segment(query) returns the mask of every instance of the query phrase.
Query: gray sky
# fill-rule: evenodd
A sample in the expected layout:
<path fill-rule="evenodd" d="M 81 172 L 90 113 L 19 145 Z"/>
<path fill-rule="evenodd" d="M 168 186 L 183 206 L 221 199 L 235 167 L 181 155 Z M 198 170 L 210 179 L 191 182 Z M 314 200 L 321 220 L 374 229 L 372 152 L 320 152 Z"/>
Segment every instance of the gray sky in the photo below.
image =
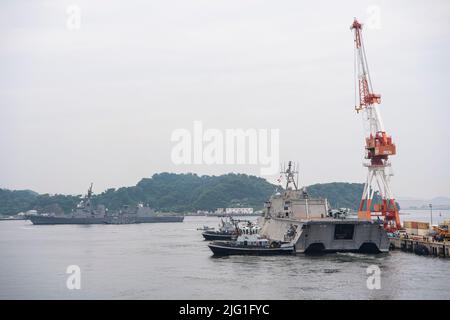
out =
<path fill-rule="evenodd" d="M 398 155 L 392 158 L 394 174 L 392 186 L 395 195 L 425 198 L 440 195 L 449 196 L 450 167 L 448 90 L 450 74 L 450 1 L 373 1 L 307 1 L 206 0 L 130 1 L 12 1 L 2 1 L 0 15 L 0 187 L 14 189 L 31 189 L 39 192 L 83 193 L 92 180 L 98 193 L 108 187 L 135 185 L 141 178 L 163 171 L 220 174 L 232 171 L 259 174 L 259 167 L 248 165 L 176 165 L 171 162 L 171 132 L 179 128 L 193 129 L 193 120 L 201 120 L 205 128 L 225 129 L 230 128 L 280 129 L 280 158 L 300 161 L 302 184 L 338 181 L 363 182 L 367 171 L 362 166 L 364 133 L 361 117 L 354 112 L 353 61 L 353 39 L 349 27 L 355 15 L 364 22 L 370 19 L 369 7 L 375 5 L 380 9 L 380 29 L 366 27 L 364 31 L 367 54 L 375 91 L 382 94 L 381 112 L 387 130 L 397 143 Z M 68 30 L 66 9 L 72 3 L 81 9 L 80 30 Z"/>

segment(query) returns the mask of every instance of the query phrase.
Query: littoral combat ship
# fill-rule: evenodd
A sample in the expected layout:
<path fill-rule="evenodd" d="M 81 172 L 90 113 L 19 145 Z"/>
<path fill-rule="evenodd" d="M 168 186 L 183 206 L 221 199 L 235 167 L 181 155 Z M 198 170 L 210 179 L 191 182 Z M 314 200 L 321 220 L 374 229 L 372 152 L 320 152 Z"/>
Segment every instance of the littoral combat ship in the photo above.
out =
<path fill-rule="evenodd" d="M 381 222 L 333 215 L 329 207 L 327 199 L 315 198 L 310 198 L 305 188 L 298 189 L 295 177 L 298 173 L 289 161 L 288 168 L 282 171 L 286 178 L 286 186 L 282 193 L 276 192 L 265 204 L 264 215 L 259 222 L 261 228 L 256 235 L 240 234 L 235 241 L 214 241 L 208 245 L 215 255 L 246 254 L 280 254 L 305 253 L 348 252 L 375 253 L 388 252 L 389 242 L 387 234 Z"/>
<path fill-rule="evenodd" d="M 62 214 L 58 215 L 53 213 L 32 215 L 27 215 L 26 218 L 36 225 L 78 224 L 129 224 L 146 223 L 169 222 L 183 222 L 185 216 L 159 216 L 150 208 L 141 204 L 137 206 L 124 206 L 120 211 L 109 213 L 102 204 L 94 209 L 91 201 L 93 193 L 91 184 L 86 196 L 84 198 L 75 208 L 70 215 L 66 215 Z"/>

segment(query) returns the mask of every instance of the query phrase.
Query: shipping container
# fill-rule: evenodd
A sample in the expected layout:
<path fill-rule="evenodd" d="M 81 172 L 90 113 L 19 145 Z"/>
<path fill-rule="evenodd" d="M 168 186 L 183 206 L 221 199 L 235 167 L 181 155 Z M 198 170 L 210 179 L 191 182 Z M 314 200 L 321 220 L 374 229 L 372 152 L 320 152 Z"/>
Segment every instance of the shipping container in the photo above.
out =
<path fill-rule="evenodd" d="M 411 221 L 404 221 L 403 226 L 404 224 L 404 228 L 411 228 L 412 226 Z"/>
<path fill-rule="evenodd" d="M 424 229 L 429 230 L 430 227 L 428 222 L 418 222 L 418 229 Z"/>

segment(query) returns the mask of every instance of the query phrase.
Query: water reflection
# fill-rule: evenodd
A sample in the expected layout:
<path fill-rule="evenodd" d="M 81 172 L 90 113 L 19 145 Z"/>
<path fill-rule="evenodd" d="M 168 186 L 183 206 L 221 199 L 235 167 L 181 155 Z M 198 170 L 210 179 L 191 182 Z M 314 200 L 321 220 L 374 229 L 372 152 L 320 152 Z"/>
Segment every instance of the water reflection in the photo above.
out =
<path fill-rule="evenodd" d="M 24 221 L 0 222 L 0 298 L 98 299 L 102 298 L 145 299 L 435 299 L 450 299 L 450 259 L 423 257 L 397 251 L 386 254 L 373 255 L 349 253 L 340 253 L 312 256 L 299 254 L 290 256 L 246 256 L 214 257 L 196 227 L 205 225 L 216 226 L 218 218 L 196 217 L 187 217 L 183 223 L 109 226 L 33 226 Z M 72 264 L 80 265 L 82 273 L 82 290 L 75 292 L 65 289 L 66 267 Z M 381 290 L 368 290 L 366 283 L 368 275 L 366 270 L 369 265 L 377 265 L 381 270 Z"/>

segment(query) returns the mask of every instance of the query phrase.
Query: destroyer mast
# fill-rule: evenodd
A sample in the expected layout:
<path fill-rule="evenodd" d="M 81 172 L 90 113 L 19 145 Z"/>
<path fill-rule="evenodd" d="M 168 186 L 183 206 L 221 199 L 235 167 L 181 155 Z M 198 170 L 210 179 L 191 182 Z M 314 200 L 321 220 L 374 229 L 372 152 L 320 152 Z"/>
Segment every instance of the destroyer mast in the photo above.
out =
<path fill-rule="evenodd" d="M 386 169 L 391 166 L 389 156 L 396 154 L 396 147 L 391 138 L 386 132 L 377 105 L 381 103 L 381 95 L 373 92 L 372 84 L 369 71 L 362 35 L 362 24 L 355 18 L 350 28 L 354 32 L 355 54 L 355 109 L 358 114 L 362 110 L 364 121 L 368 122 L 369 132 L 365 140 L 365 158 L 369 161 L 363 165 L 368 168 L 368 173 L 359 207 L 358 214 L 359 219 L 369 220 L 373 217 L 382 217 L 383 221 L 384 227 L 389 233 L 401 228 L 398 209 L 390 187 L 389 176 Z M 373 203 L 373 198 L 377 190 L 381 199 L 381 203 Z M 356 91 L 360 92 L 358 100 Z"/>

